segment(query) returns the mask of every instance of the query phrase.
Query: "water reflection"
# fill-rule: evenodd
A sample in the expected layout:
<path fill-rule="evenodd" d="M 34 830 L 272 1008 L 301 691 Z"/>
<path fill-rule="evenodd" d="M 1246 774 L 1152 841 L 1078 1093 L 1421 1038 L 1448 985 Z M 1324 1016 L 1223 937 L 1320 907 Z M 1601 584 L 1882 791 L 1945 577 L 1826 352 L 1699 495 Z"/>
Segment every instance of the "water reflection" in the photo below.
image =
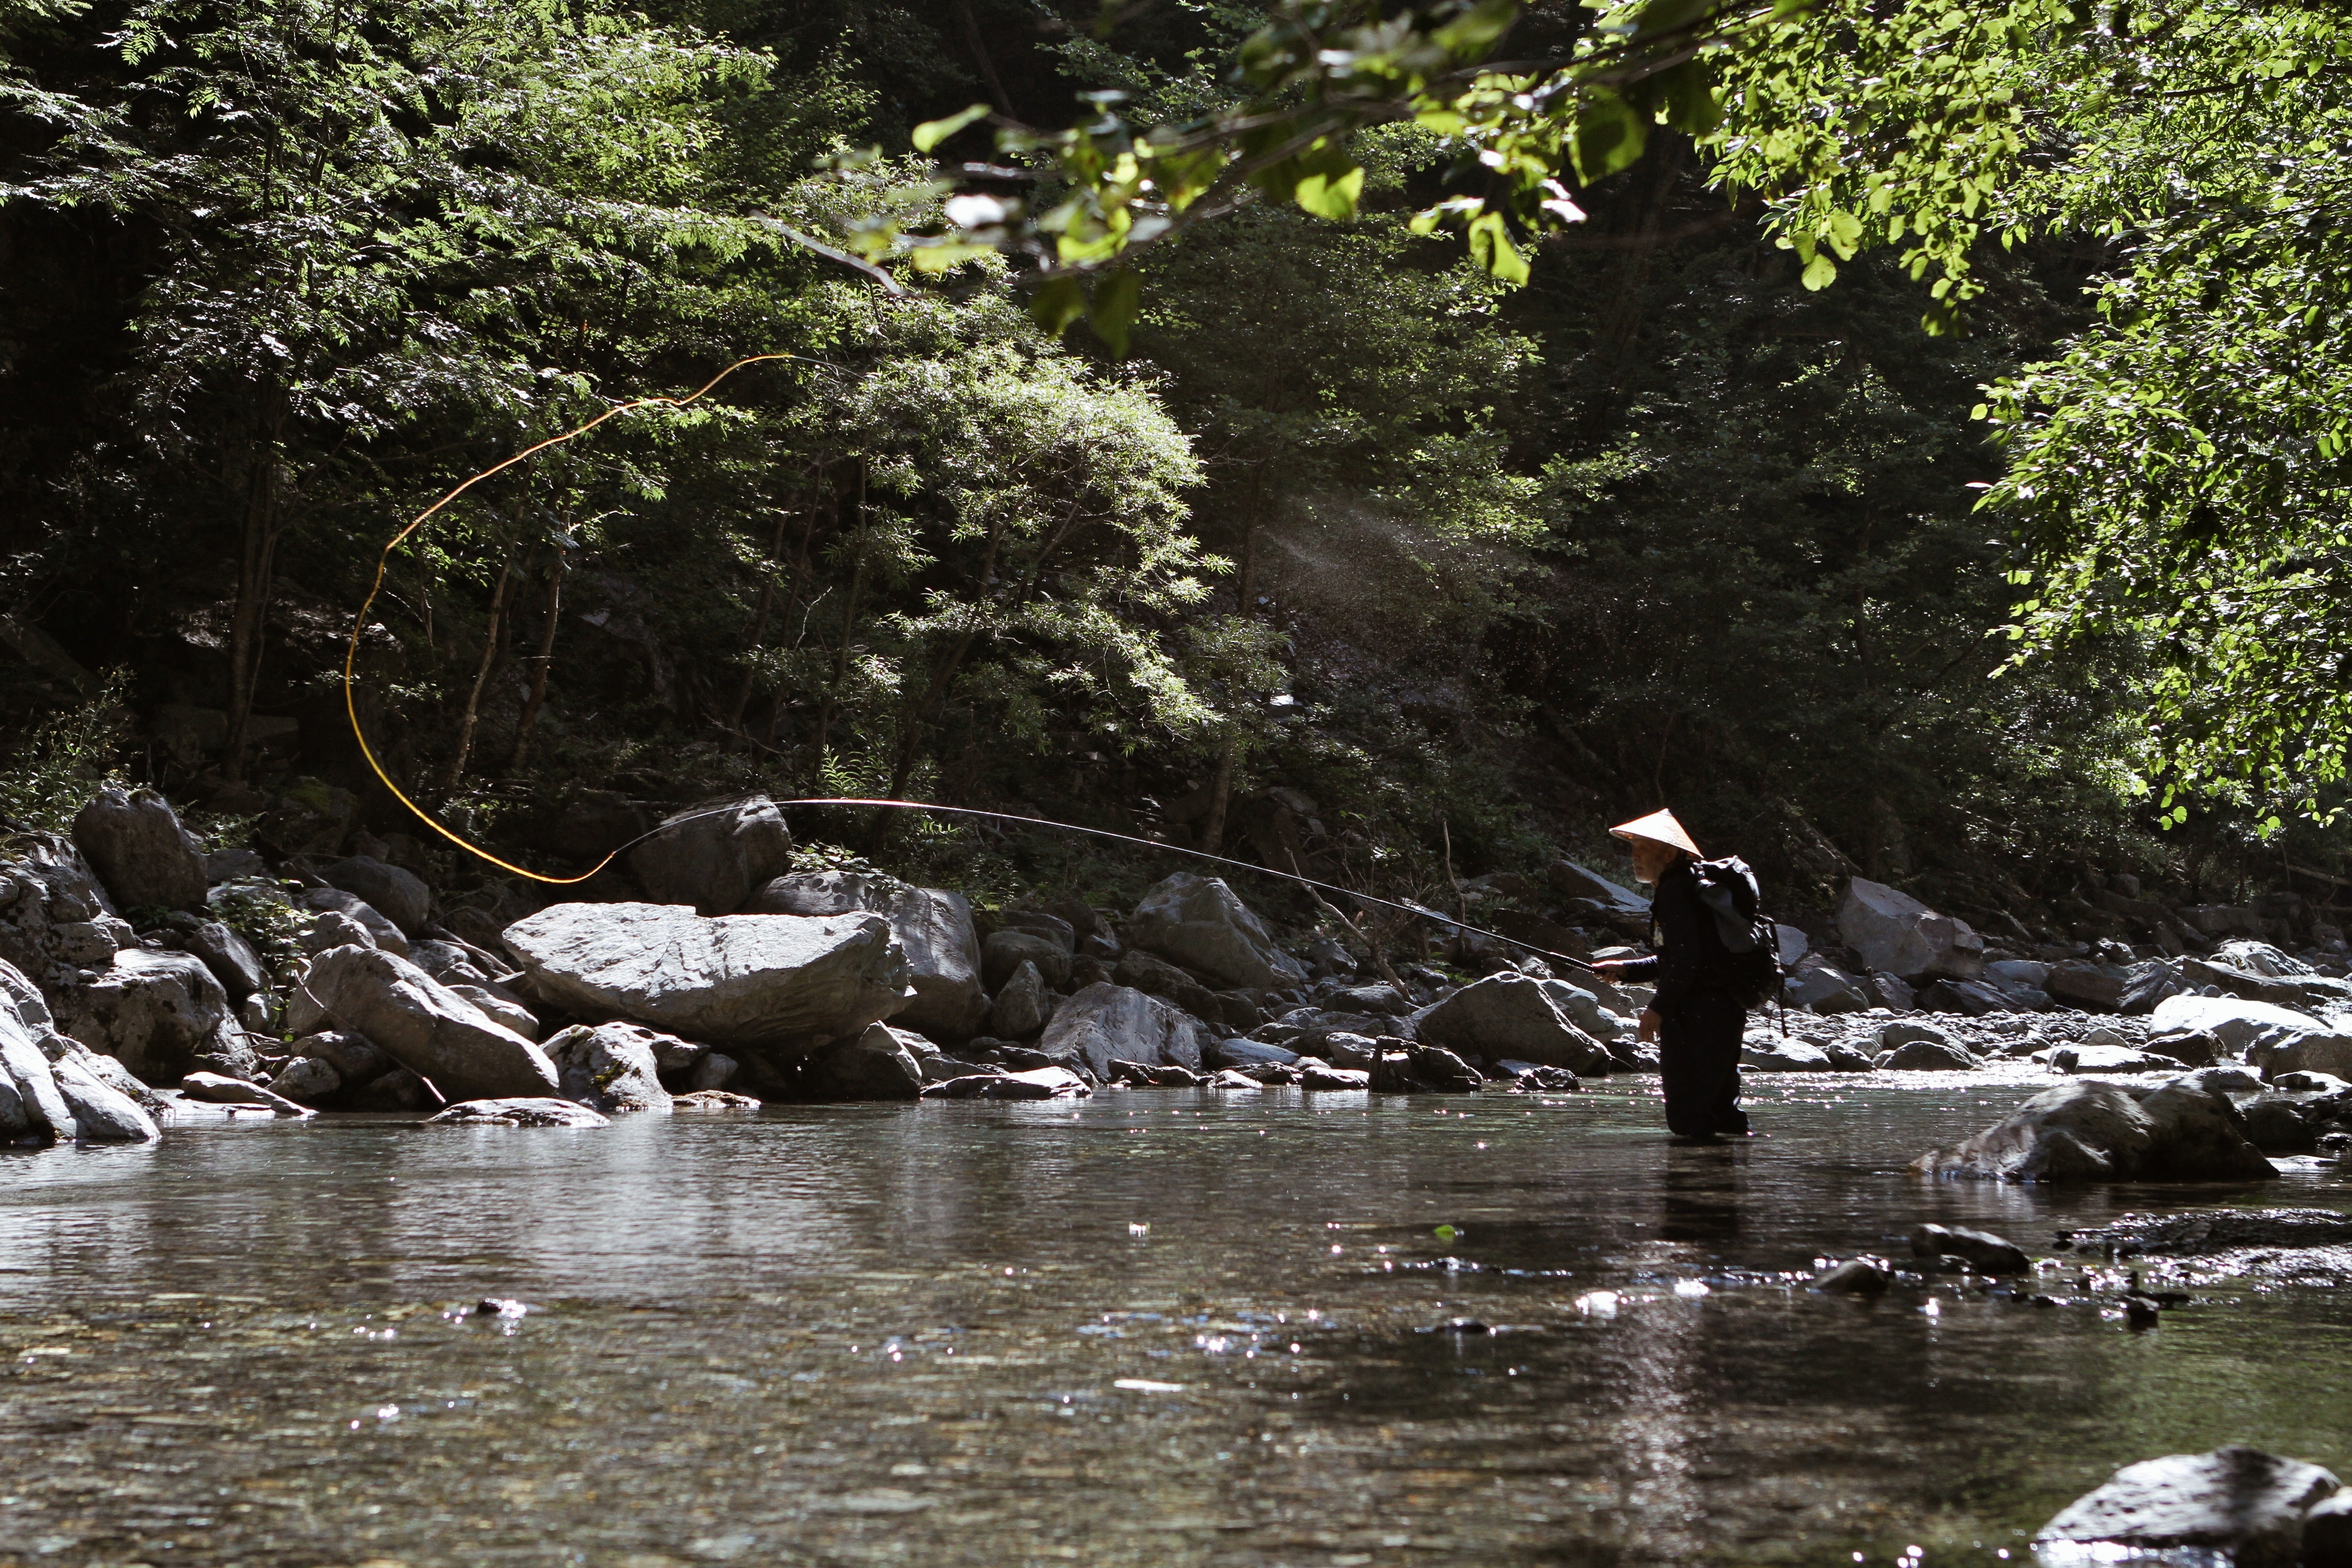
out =
<path fill-rule="evenodd" d="M 2019 1235 L 2170 1201 L 2345 1202 L 2334 1173 L 2299 1173 L 2285 1192 L 2044 1192 L 1914 1181 L 1909 1156 L 2006 1110 L 2021 1091 L 1983 1083 L 1902 1091 L 1765 1083 L 1755 1097 L 1775 1137 L 1750 1144 L 1672 1146 L 1638 1083 L 1544 1101 L 1112 1094 L 1086 1104 L 798 1108 L 748 1121 L 644 1118 L 583 1132 L 328 1123 L 187 1132 L 149 1150 L 60 1150 L 0 1161 L 0 1413 L 13 1436 L 0 1480 L 0 1563 L 916 1562 L 1187 1563 L 1883 1562 L 1916 1542 L 1933 1561 L 1990 1561 L 2113 1466 L 2156 1452 L 2250 1440 L 2339 1468 L 2352 1459 L 2332 1412 L 2352 1391 L 2352 1312 L 2328 1289 L 2222 1290 L 2137 1338 L 2086 1310 L 1900 1291 L 1874 1303 L 1821 1298 L 1780 1282 L 1818 1255 L 1883 1249 L 1922 1218 Z M 487 1296 L 532 1303 L 521 1318 L 450 1311 Z"/>

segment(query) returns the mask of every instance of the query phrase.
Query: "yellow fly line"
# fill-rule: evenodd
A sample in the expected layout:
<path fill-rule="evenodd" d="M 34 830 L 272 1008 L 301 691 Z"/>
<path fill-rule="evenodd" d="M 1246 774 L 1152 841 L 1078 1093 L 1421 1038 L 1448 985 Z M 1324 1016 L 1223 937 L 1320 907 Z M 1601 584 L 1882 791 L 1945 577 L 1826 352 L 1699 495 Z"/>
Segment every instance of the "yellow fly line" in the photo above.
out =
<path fill-rule="evenodd" d="M 469 841 L 418 805 L 391 778 L 368 742 L 355 708 L 355 661 L 367 617 L 385 582 L 392 553 L 429 521 L 471 488 L 548 449 L 563 445 L 621 415 L 649 407 L 682 409 L 698 401 L 739 370 L 755 363 L 807 359 L 786 352 L 753 355 L 734 362 L 692 393 L 683 397 L 650 396 L 618 403 L 574 428 L 529 447 L 459 483 L 415 517 L 383 547 L 370 590 L 356 616 L 347 648 L 343 678 L 347 710 L 353 733 L 370 768 L 386 789 L 431 830 L 466 851 L 505 870 L 540 883 L 557 886 L 577 885 L 596 876 L 630 845 L 619 846 L 588 871 L 573 877 L 551 877 L 509 862 Z"/>
<path fill-rule="evenodd" d="M 617 846 L 587 871 L 570 877 L 548 876 L 505 859 L 456 832 L 417 804 L 392 779 L 368 742 L 356 709 L 355 666 L 362 633 L 388 574 L 392 553 L 466 491 L 545 450 L 563 445 L 621 415 L 649 407 L 682 409 L 698 401 L 739 370 L 757 363 L 787 361 L 824 363 L 796 353 L 771 353 L 739 359 L 687 396 L 647 396 L 616 404 L 574 428 L 532 445 L 460 482 L 414 518 L 383 546 L 371 588 L 356 616 L 347 647 L 343 679 L 347 712 L 355 740 L 375 777 L 408 811 L 435 833 L 464 851 L 512 874 L 546 886 L 574 886 L 590 880 L 637 843 L 698 816 L 722 815 L 735 807 L 671 818 L 649 832 Z M 772 802 L 779 807 L 843 807 L 892 809 L 992 820 L 1117 841 L 1276 879 L 1430 921 L 1591 972 L 1584 962 L 1525 941 L 1472 926 L 1416 903 L 1383 899 L 1298 874 L 1127 834 L 999 812 L 896 799 L 827 797 Z"/>

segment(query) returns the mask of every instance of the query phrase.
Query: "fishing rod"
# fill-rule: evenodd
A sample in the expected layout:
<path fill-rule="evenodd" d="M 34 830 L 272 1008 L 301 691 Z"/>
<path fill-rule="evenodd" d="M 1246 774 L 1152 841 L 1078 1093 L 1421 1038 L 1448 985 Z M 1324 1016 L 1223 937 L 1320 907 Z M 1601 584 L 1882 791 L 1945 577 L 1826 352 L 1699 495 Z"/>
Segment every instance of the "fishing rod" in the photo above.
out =
<path fill-rule="evenodd" d="M 531 445 L 456 485 L 412 519 L 383 546 L 369 592 L 354 618 L 342 673 L 348 719 L 363 758 L 383 786 L 427 828 L 463 851 L 511 874 L 545 886 L 577 886 L 597 876 L 630 849 L 688 823 L 734 812 L 737 805 L 675 816 L 612 849 L 585 872 L 567 877 L 550 876 L 505 859 L 460 835 L 416 803 L 393 780 L 368 742 L 356 710 L 355 663 L 368 614 L 383 589 L 394 551 L 469 489 L 541 453 L 562 445 L 622 415 L 645 408 L 683 409 L 703 398 L 739 370 L 762 363 L 798 361 L 835 371 L 838 368 L 795 353 L 772 353 L 739 359 L 686 396 L 655 395 L 617 403 L 577 426 Z M 897 799 L 823 797 L 772 802 L 780 807 L 845 807 L 890 809 L 984 819 L 1124 843 L 1158 852 L 1173 853 L 1350 899 L 1471 933 L 1598 976 L 1600 972 L 1586 961 L 1449 917 L 1413 901 L 1385 899 L 1290 872 L 1140 837 L 1008 813 Z"/>

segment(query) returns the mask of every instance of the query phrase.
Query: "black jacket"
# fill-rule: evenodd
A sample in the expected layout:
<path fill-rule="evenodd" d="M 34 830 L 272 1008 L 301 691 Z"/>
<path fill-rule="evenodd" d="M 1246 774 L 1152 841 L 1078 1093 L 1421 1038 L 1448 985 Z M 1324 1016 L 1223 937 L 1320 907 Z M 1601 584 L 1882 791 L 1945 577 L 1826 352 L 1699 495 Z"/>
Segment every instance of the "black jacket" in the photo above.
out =
<path fill-rule="evenodd" d="M 1652 914 L 1654 943 L 1661 950 L 1656 956 L 1629 962 L 1620 974 L 1628 979 L 1655 978 L 1655 1006 L 1669 1009 L 1689 997 L 1711 990 L 1701 978 L 1710 972 L 1719 973 L 1725 952 L 1712 917 L 1701 900 L 1694 862 L 1685 858 L 1661 877 L 1653 895 Z"/>

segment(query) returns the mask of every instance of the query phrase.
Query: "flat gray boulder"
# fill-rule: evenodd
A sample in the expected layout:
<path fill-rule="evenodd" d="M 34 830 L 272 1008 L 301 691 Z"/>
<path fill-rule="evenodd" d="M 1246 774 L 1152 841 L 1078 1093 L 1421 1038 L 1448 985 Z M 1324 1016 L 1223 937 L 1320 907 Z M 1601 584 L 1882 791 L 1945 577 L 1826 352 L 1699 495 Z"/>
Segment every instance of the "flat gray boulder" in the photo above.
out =
<path fill-rule="evenodd" d="M 789 869 L 793 838 L 781 811 L 769 796 L 758 795 L 730 803 L 697 806 L 665 818 L 660 831 L 629 852 L 628 865 L 655 903 L 688 903 L 701 916 L 727 915 L 743 908 L 757 889 Z"/>
<path fill-rule="evenodd" d="M 700 916 L 680 905 L 570 903 L 551 906 L 507 928 L 501 939 L 530 977 L 539 995 L 580 1016 L 615 1016 L 706 1043 L 804 1051 L 829 1041 L 857 1038 L 869 1025 L 898 1014 L 911 996 L 909 962 L 888 921 L 869 911 L 827 918 L 767 915 Z"/>
<path fill-rule="evenodd" d="M 1286 989 L 1305 983 L 1304 967 L 1277 945 L 1257 917 L 1222 879 L 1181 872 L 1171 875 L 1148 892 L 1126 925 L 1129 944 L 1143 948 L 1226 987 Z"/>
<path fill-rule="evenodd" d="M 1115 1062 L 1127 1061 L 1147 1066 L 1175 1065 L 1199 1070 L 1207 1033 L 1199 1022 L 1161 999 L 1129 987 L 1101 982 L 1081 989 L 1057 1006 L 1036 1047 L 1058 1064 L 1087 1072 L 1098 1082 L 1111 1078 Z"/>
<path fill-rule="evenodd" d="M 673 1098 L 660 1084 L 657 1045 L 666 1038 L 638 1025 L 611 1023 L 599 1026 L 574 1025 L 551 1037 L 542 1047 L 559 1074 L 562 1096 L 606 1113 L 645 1110 L 668 1112 Z"/>
<path fill-rule="evenodd" d="M 907 953 L 915 996 L 891 1021 L 940 1040 L 961 1041 L 978 1032 L 990 1003 L 982 979 L 982 956 L 968 900 L 953 891 L 915 887 L 870 873 L 831 871 L 793 874 L 770 879 L 751 902 L 746 911 L 821 917 L 866 911 L 884 915 Z"/>
<path fill-rule="evenodd" d="M 467 1100 L 453 1104 L 427 1119 L 425 1125 L 520 1127 L 600 1127 L 611 1125 L 608 1118 L 593 1110 L 565 1100 L 544 1097 L 516 1097 Z"/>
<path fill-rule="evenodd" d="M 2168 1456 L 2124 1467 L 2099 1487 L 2061 1510 L 2034 1538 L 2037 1557 L 2047 1548 L 2112 1546 L 2152 1553 L 2198 1548 L 2240 1568 L 2294 1568 L 2304 1558 L 2305 1516 L 2341 1489 L 2336 1477 L 2321 1468 L 2242 1447 L 2227 1447 L 2206 1454 Z"/>
<path fill-rule="evenodd" d="M 2150 1033 L 2206 1032 L 2219 1037 L 2235 1055 L 2251 1056 L 2255 1050 L 2274 1048 L 2312 1036 L 2336 1036 L 2336 1029 L 2310 1014 L 2274 1004 L 2226 995 L 2210 997 L 2191 993 L 2165 997 L 2148 1015 Z"/>
<path fill-rule="evenodd" d="M 59 1028 L 91 1048 L 117 1058 L 135 1076 L 151 1084 L 175 1084 L 233 1017 L 227 994 L 203 959 L 190 952 L 129 948 L 121 951 L 91 979 L 58 988 L 53 995 Z"/>
<path fill-rule="evenodd" d="M 303 985 L 341 1028 L 362 1035 L 400 1065 L 431 1082 L 446 1099 L 457 1100 L 547 1097 L 560 1092 L 560 1078 L 546 1054 L 533 1042 L 496 1023 L 404 958 L 380 949 L 349 946 L 327 950 L 314 958 Z"/>
<path fill-rule="evenodd" d="M 1564 1068 L 1580 1075 L 1607 1073 L 1611 1059 L 1604 1046 L 1574 1024 L 1562 1011 L 1546 984 L 1517 973 L 1498 973 L 1479 981 L 1411 1016 L 1413 1027 L 1412 1037 L 1462 1054 L 1489 1059 L 1506 1059 Z"/>
<path fill-rule="evenodd" d="M 367 902 L 392 921 L 404 935 L 414 936 L 428 922 L 433 895 L 422 879 L 404 868 L 386 864 L 372 857 L 359 856 L 334 862 L 320 873 L 328 883 Z"/>
<path fill-rule="evenodd" d="M 1925 1154 L 1913 1166 L 1919 1173 L 2034 1183 L 2074 1181 L 2242 1180 L 2276 1177 L 2277 1172 L 2245 1135 L 2242 1120 L 2229 1100 L 2188 1077 L 2154 1084 L 2119 1084 L 2090 1079 L 2074 1081 L 2037 1095 L 1990 1128 L 1960 1144 Z"/>
<path fill-rule="evenodd" d="M 167 801 L 152 790 L 106 786 L 77 815 L 73 826 L 74 841 L 120 908 L 202 909 L 205 905 L 207 883 L 204 861 Z"/>
<path fill-rule="evenodd" d="M 1880 883 L 1855 877 L 1850 882 L 1837 911 L 1840 935 L 1873 972 L 1885 971 L 1914 983 L 1924 976 L 1973 981 L 1982 973 L 1985 961 L 1983 939 L 1964 921 L 1938 913 L 1912 896 Z"/>

